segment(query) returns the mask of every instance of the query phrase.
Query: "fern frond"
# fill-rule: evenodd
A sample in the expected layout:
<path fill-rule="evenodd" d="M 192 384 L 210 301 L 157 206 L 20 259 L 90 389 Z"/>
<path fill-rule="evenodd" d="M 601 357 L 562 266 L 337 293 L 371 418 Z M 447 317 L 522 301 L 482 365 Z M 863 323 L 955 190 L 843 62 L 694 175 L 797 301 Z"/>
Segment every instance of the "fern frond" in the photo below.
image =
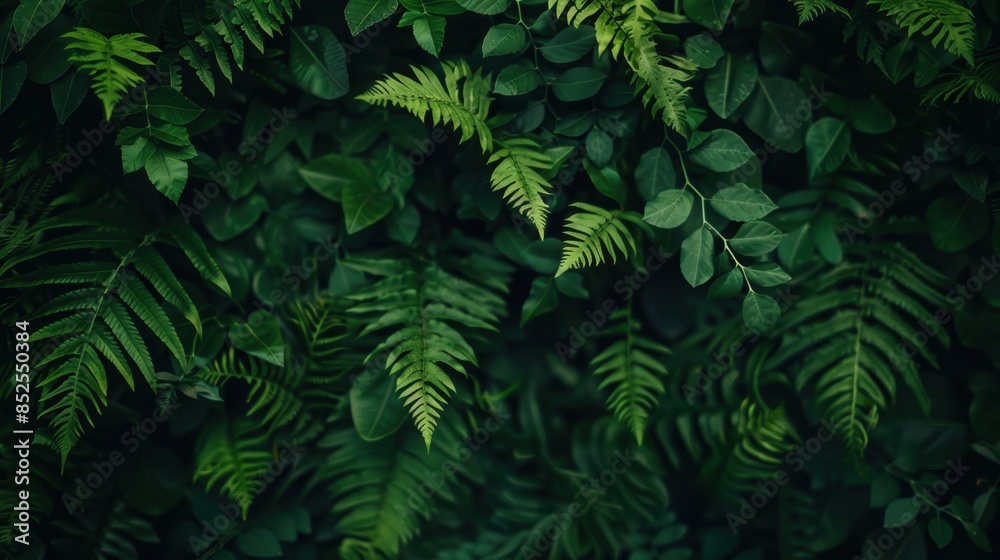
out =
<path fill-rule="evenodd" d="M 312 302 L 295 300 L 291 311 L 290 322 L 298 327 L 305 350 L 308 368 L 314 371 L 328 372 L 342 368 L 338 360 L 344 349 L 347 336 L 347 325 L 343 315 L 344 309 L 331 298 L 324 297 Z"/>
<path fill-rule="evenodd" d="M 550 170 L 554 163 L 550 157 L 544 153 L 538 143 L 526 138 L 512 138 L 497 142 L 498 149 L 490 156 L 488 163 L 499 162 L 490 177 L 493 191 L 501 191 L 504 198 L 513 209 L 526 216 L 538 231 L 540 238 L 544 239 L 544 231 L 549 210 L 548 205 L 543 197 L 550 195 L 550 185 L 541 174 Z"/>
<path fill-rule="evenodd" d="M 601 264 L 605 261 L 605 251 L 611 258 L 613 263 L 617 262 L 617 251 L 623 253 L 627 258 L 637 253 L 635 241 L 624 221 L 638 224 L 641 220 L 635 212 L 621 210 L 608 210 L 585 203 L 573 203 L 572 206 L 581 210 L 567 218 L 564 231 L 571 239 L 565 242 L 561 261 L 555 275 L 558 276 L 572 269 Z"/>
<path fill-rule="evenodd" d="M 263 488 L 263 477 L 273 459 L 265 429 L 261 431 L 257 421 L 244 417 L 236 419 L 221 419 L 206 428 L 199 440 L 195 458 L 194 482 L 204 479 L 205 487 L 210 490 L 218 485 L 224 495 L 232 499 L 240 507 L 244 520 L 254 499 Z"/>
<path fill-rule="evenodd" d="M 397 375 L 397 390 L 429 448 L 435 428 L 449 397 L 456 393 L 456 388 L 445 368 L 467 376 L 465 364 L 478 365 L 474 352 L 463 333 L 477 330 L 494 331 L 505 304 L 501 297 L 486 285 L 474 280 L 466 280 L 453 275 L 434 263 L 411 261 L 401 266 L 398 261 L 367 261 L 353 260 L 344 263 L 385 278 L 368 287 L 346 297 L 355 303 L 347 310 L 367 322 L 360 336 L 388 329 L 388 337 L 371 351 L 366 361 L 384 355 L 386 369 L 390 375 Z"/>
<path fill-rule="evenodd" d="M 51 547 L 53 553 L 63 557 L 79 557 L 83 556 L 97 560 L 127 560 L 141 556 L 135 543 L 144 543 L 148 546 L 160 543 L 156 530 L 151 522 L 120 499 L 105 495 L 99 504 L 92 504 L 86 515 L 77 515 L 71 519 L 62 519 L 53 523 L 59 530 L 64 532 L 65 537 L 53 540 Z"/>
<path fill-rule="evenodd" d="M 840 266 L 820 276 L 814 283 L 815 291 L 786 314 L 776 333 L 781 335 L 781 344 L 764 365 L 769 370 L 781 370 L 798 363 L 795 379 L 799 391 L 810 385 L 823 415 L 846 445 L 849 462 L 863 474 L 863 455 L 871 429 L 876 425 L 879 411 L 892 407 L 896 393 L 896 374 L 900 376 L 915 396 L 925 413 L 929 413 L 930 401 L 921 381 L 915 360 L 918 354 L 932 366 L 937 367 L 933 353 L 928 349 L 929 338 L 936 338 L 945 348 L 951 341 L 930 310 L 947 307 L 944 277 L 901 246 L 880 244 L 864 250 L 855 249 L 852 255 L 857 262 Z M 924 333 L 921 324 L 936 327 L 932 336 Z"/>
<path fill-rule="evenodd" d="M 978 99 L 993 103 L 1000 103 L 1000 48 L 982 52 L 975 57 L 975 66 L 966 68 L 962 72 L 946 73 L 942 74 L 943 81 L 929 89 L 924 95 L 923 102 L 933 104 L 942 101 L 949 101 L 956 102 L 970 94 Z"/>
<path fill-rule="evenodd" d="M 340 546 L 341 557 L 356 559 L 397 557 L 401 546 L 419 535 L 419 518 L 430 519 L 442 501 L 453 501 L 451 488 L 458 480 L 456 473 L 465 474 L 470 465 L 459 457 L 461 428 L 455 414 L 446 414 L 442 419 L 432 446 L 425 451 L 423 439 L 415 433 L 407 430 L 397 431 L 393 436 L 374 442 L 364 441 L 353 428 L 331 433 L 318 442 L 318 446 L 328 452 L 326 462 L 317 469 L 316 482 L 325 485 L 336 500 L 332 513 L 338 516 L 336 530 L 346 536 Z M 435 473 L 445 479 L 431 497 L 415 502 L 411 499 L 414 489 L 424 483 L 424 473 Z M 450 470 L 442 470 L 443 465 L 452 466 Z"/>
<path fill-rule="evenodd" d="M 598 389 L 614 387 L 606 405 L 615 415 L 616 419 L 626 427 L 641 446 L 650 410 L 655 406 L 658 396 L 666 392 L 660 378 L 668 373 L 662 362 L 663 355 L 671 353 L 669 349 L 639 335 L 640 323 L 632 317 L 631 301 L 627 308 L 617 311 L 608 318 L 612 325 L 604 331 L 616 340 L 590 362 L 595 375 L 605 376 Z"/>
<path fill-rule="evenodd" d="M 756 483 L 762 480 L 770 480 L 785 464 L 785 456 L 802 440 L 787 417 L 783 405 L 773 409 L 768 409 L 746 398 L 740 406 L 740 419 L 732 452 L 728 456 L 722 472 L 722 481 L 725 488 L 733 494 L 759 490 Z"/>
<path fill-rule="evenodd" d="M 103 216 L 96 218 L 86 212 L 69 213 L 34 224 L 29 233 L 47 238 L 28 251 L 6 260 L 0 267 L 0 276 L 7 275 L 0 286 L 38 291 L 54 285 L 69 287 L 32 311 L 31 320 L 40 327 L 32 335 L 33 341 L 52 341 L 57 347 L 35 365 L 40 374 L 38 385 L 42 390 L 40 417 L 49 417 L 55 431 L 53 438 L 62 456 L 63 466 L 70 451 L 84 431 L 84 422 L 93 426 L 93 415 L 106 406 L 108 390 L 107 365 L 117 372 L 130 388 L 135 389 L 133 368 L 137 369 L 150 387 L 156 389 L 155 369 L 147 341 L 154 340 L 166 348 L 183 368 L 189 358 L 177 332 L 177 327 L 153 295 L 154 290 L 171 306 L 176 308 L 197 331 L 202 327 L 198 312 L 172 269 L 156 247 L 157 236 L 146 233 L 142 219 L 134 219 L 120 208 L 113 215 L 103 215 L 106 207 L 98 205 Z M 74 255 L 79 262 L 73 264 L 45 266 L 24 271 L 33 264 L 57 253 Z M 167 227 L 157 233 L 163 239 L 191 247 L 181 230 Z M 219 271 L 211 256 L 205 262 L 196 257 L 191 259 L 201 270 Z M 152 335 L 141 334 L 139 323 Z M 79 226 L 100 227 L 96 232 Z"/>
<path fill-rule="evenodd" d="M 558 17 L 565 16 L 570 25 L 578 27 L 587 22 L 592 22 L 596 30 L 598 53 L 609 50 L 614 58 L 622 57 L 633 71 L 631 81 L 644 104 L 650 107 L 654 115 L 661 114 L 665 124 L 685 136 L 688 130 L 685 101 L 691 88 L 682 85 L 694 77 L 697 66 L 689 59 L 676 55 L 663 56 L 658 53 L 656 39 L 661 32 L 657 22 L 667 20 L 666 14 L 657 7 L 654 0 L 629 0 L 623 3 L 610 0 L 548 0 L 548 5 Z"/>
<path fill-rule="evenodd" d="M 228 352 L 219 356 L 200 376 L 206 382 L 217 386 L 221 389 L 228 381 L 236 379 L 248 384 L 249 388 L 247 402 L 252 404 L 246 414 L 253 415 L 263 411 L 263 422 L 273 430 L 294 420 L 304 406 L 304 402 L 296 392 L 303 380 L 305 369 L 290 367 L 282 367 L 250 357 L 245 361 L 238 360 L 234 349 L 230 348 Z"/>
<path fill-rule="evenodd" d="M 410 66 L 416 79 L 397 73 L 376 82 L 369 90 L 356 98 L 362 101 L 379 106 L 393 105 L 404 109 L 422 120 L 429 114 L 432 124 L 449 124 L 462 133 L 460 141 L 464 142 L 476 135 L 484 152 L 491 152 L 493 148 L 492 132 L 486 122 L 492 99 L 489 95 L 491 88 L 489 76 L 483 77 L 480 71 L 472 71 L 464 60 L 457 62 L 441 62 L 444 75 L 444 82 L 431 70 L 423 67 Z"/>
<path fill-rule="evenodd" d="M 974 62 L 973 57 L 976 38 L 975 24 L 972 11 L 954 0 L 923 0 L 916 2 L 909 0 L 869 0 L 868 5 L 877 5 L 882 12 L 895 19 L 900 27 L 904 28 L 911 37 L 920 34 L 931 37 L 931 43 L 965 59 L 971 66 Z"/>
<path fill-rule="evenodd" d="M 811 21 L 820 15 L 828 11 L 840 14 L 841 15 L 850 18 L 849 12 L 844 8 L 833 1 L 835 0 L 791 0 L 797 10 L 799 17 L 799 25 Z"/>
<path fill-rule="evenodd" d="M 51 209 L 47 196 L 56 181 L 52 166 L 60 156 L 58 136 L 48 131 L 33 130 L 29 123 L 24 127 L 11 133 L 14 138 L 7 158 L 2 165 L 2 181 L 0 185 L 0 261 L 5 261 L 11 256 L 37 242 L 38 234 L 29 234 L 30 225 L 37 223 L 46 217 Z"/>
<path fill-rule="evenodd" d="M 91 76 L 91 87 L 104 106 L 106 119 L 110 119 L 115 105 L 129 90 L 142 82 L 143 78 L 124 63 L 129 62 L 143 66 L 151 66 L 155 64 L 143 55 L 161 52 L 157 47 L 139 40 L 145 37 L 142 33 L 131 33 L 114 35 L 109 38 L 98 32 L 91 29 L 77 27 L 61 37 L 74 40 L 67 45 L 66 50 L 78 52 L 67 59 L 76 63 Z"/>

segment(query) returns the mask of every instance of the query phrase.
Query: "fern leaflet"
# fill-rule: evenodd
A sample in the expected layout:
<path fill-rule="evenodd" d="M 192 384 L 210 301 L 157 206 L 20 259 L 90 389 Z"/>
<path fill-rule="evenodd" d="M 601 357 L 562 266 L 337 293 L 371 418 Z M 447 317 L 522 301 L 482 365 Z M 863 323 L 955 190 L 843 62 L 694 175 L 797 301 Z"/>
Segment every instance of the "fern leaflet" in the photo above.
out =
<path fill-rule="evenodd" d="M 614 386 L 607 403 L 608 408 L 614 412 L 616 419 L 626 427 L 641 446 L 650 410 L 655 406 L 658 396 L 666 391 L 659 377 L 667 375 L 667 370 L 662 361 L 662 355 L 670 353 L 669 349 L 638 334 L 640 325 L 632 316 L 632 310 L 630 305 L 625 309 L 618 310 L 608 319 L 615 324 L 605 331 L 617 340 L 592 360 L 591 365 L 596 375 L 605 376 L 598 389 Z"/>
<path fill-rule="evenodd" d="M 631 80 L 637 93 L 645 105 L 650 106 L 654 116 L 660 113 L 668 126 L 685 135 L 688 129 L 685 104 L 690 88 L 682 84 L 694 78 L 696 66 L 692 61 L 682 56 L 675 55 L 663 56 L 658 53 L 656 39 L 661 32 L 657 22 L 668 20 L 669 15 L 658 9 L 654 0 L 630 0 L 626 2 L 616 2 L 612 0 L 548 0 L 548 6 L 559 16 L 565 15 L 570 25 L 577 27 L 591 19 L 597 32 L 598 53 L 609 50 L 614 58 L 622 56 L 634 72 Z"/>
<path fill-rule="evenodd" d="M 608 210 L 585 203 L 574 203 L 570 205 L 583 211 L 568 216 L 565 227 L 565 234 L 573 238 L 565 242 L 562 258 L 556 274 L 558 276 L 572 269 L 601 264 L 605 259 L 605 252 L 611 256 L 612 262 L 617 262 L 616 249 L 627 257 L 636 254 L 637 250 L 634 238 L 625 224 L 626 221 L 642 226 L 641 218 L 634 212 L 622 210 Z"/>
<path fill-rule="evenodd" d="M 416 79 L 396 73 L 378 82 L 356 99 L 379 106 L 393 105 L 404 109 L 423 120 L 429 112 L 433 124 L 449 124 L 462 133 L 461 142 L 477 136 L 484 152 L 491 152 L 493 144 L 492 132 L 486 122 L 492 99 L 489 95 L 491 88 L 489 76 L 483 77 L 479 71 L 472 71 L 464 60 L 455 63 L 443 61 L 444 82 L 428 68 L 410 66 Z"/>
<path fill-rule="evenodd" d="M 918 354 L 935 368 L 938 364 L 927 346 L 928 340 L 918 324 L 938 325 L 931 309 L 945 308 L 948 300 L 940 293 L 944 277 L 899 245 L 877 245 L 865 253 L 855 250 L 853 256 L 864 261 L 842 265 L 820 276 L 815 282 L 815 292 L 787 313 L 776 333 L 782 335 L 781 347 L 765 362 L 765 368 L 774 371 L 800 362 L 795 378 L 797 389 L 801 391 L 808 385 L 814 385 L 815 398 L 826 419 L 846 445 L 850 463 L 861 473 L 866 473 L 862 458 L 868 439 L 868 432 L 877 424 L 878 412 L 892 406 L 896 392 L 895 372 L 899 374 L 915 396 L 925 413 L 929 412 L 930 400 L 922 384 L 914 357 Z M 933 335 L 945 346 L 949 345 L 949 337 L 942 327 Z"/>
<path fill-rule="evenodd" d="M 115 35 L 109 38 L 91 29 L 77 27 L 61 37 L 75 40 L 66 46 L 67 50 L 79 52 L 70 56 L 68 60 L 76 63 L 90 75 L 92 89 L 104 106 L 106 120 L 110 119 L 115 105 L 125 93 L 143 81 L 139 75 L 124 63 L 129 62 L 145 66 L 155 65 L 143 54 L 161 52 L 156 46 L 138 40 L 145 37 L 142 33 L 132 33 Z"/>
<path fill-rule="evenodd" d="M 920 34 L 931 37 L 931 43 L 965 59 L 971 66 L 974 62 L 973 58 L 976 32 L 972 11 L 954 0 L 923 0 L 919 2 L 908 0 L 869 0 L 868 5 L 878 5 L 880 10 L 896 20 L 900 26 L 906 30 L 911 37 Z"/>
<path fill-rule="evenodd" d="M 850 14 L 846 9 L 838 5 L 832 0 L 792 0 L 799 15 L 799 25 L 811 21 L 820 15 L 828 11 L 840 14 L 849 18 Z"/>
<path fill-rule="evenodd" d="M 489 157 L 489 163 L 499 162 L 491 176 L 491 181 L 494 191 L 502 191 L 503 196 L 514 209 L 526 216 L 537 229 L 540 238 L 544 239 L 544 231 L 549 208 L 543 197 L 550 194 L 550 186 L 541 174 L 550 170 L 554 163 L 551 158 L 542 151 L 540 146 L 532 140 L 523 138 L 512 138 L 496 142 L 499 148 Z"/>
<path fill-rule="evenodd" d="M 390 335 L 373 349 L 366 361 L 378 355 L 385 355 L 385 366 L 390 375 L 397 375 L 397 390 L 411 414 L 429 449 L 434 431 L 448 398 L 457 391 L 445 367 L 467 376 L 465 364 L 477 365 L 475 354 L 462 332 L 469 329 L 495 331 L 498 318 L 504 308 L 503 299 L 482 282 L 465 280 L 450 274 L 434 263 L 414 261 L 403 263 L 395 261 L 352 260 L 344 263 L 384 278 L 371 286 L 346 296 L 354 302 L 348 312 L 363 318 L 367 323 L 360 336 L 389 329 Z"/>

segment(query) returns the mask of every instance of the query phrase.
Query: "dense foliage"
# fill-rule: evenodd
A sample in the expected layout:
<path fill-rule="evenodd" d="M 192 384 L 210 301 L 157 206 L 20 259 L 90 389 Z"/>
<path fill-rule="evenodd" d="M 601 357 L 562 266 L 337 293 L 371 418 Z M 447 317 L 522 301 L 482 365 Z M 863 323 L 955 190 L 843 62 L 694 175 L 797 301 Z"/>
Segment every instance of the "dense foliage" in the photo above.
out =
<path fill-rule="evenodd" d="M 990 558 L 1000 479 L 1000 325 L 1000 109 L 1000 51 L 992 34 L 1000 18 L 997 0 L 348 0 L 345 5 L 295 0 L 2 0 L 0 68 L 0 277 L 5 411 L 0 415 L 0 546 L 10 558 L 413 558 L 451 560 L 526 558 L 639 559 Z M 19 445 L 11 431 L 31 427 L 30 478 L 15 484 Z M 30 524 L 17 522 L 24 489 L 30 488 Z M 15 422 L 15 402 L 30 402 L 29 426 Z M 29 374 L 14 357 L 30 346 Z"/>

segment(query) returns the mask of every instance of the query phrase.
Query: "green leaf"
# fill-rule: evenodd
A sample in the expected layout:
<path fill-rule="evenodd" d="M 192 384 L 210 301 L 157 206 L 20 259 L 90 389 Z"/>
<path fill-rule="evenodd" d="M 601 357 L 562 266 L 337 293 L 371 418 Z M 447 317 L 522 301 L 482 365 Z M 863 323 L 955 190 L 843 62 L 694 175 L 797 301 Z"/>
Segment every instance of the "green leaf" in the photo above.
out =
<path fill-rule="evenodd" d="M 500 71 L 496 78 L 493 91 L 498 95 L 509 96 L 523 95 L 535 90 L 542 82 L 541 78 L 537 71 L 530 65 L 513 64 Z"/>
<path fill-rule="evenodd" d="M 747 104 L 743 119 L 748 128 L 764 140 L 770 142 L 780 150 L 791 153 L 799 151 L 804 144 L 807 127 L 812 122 L 812 111 L 809 99 L 796 83 L 784 77 L 759 77 L 757 86 Z"/>
<path fill-rule="evenodd" d="M 490 28 L 487 32 L 483 40 L 482 51 L 484 57 L 499 56 L 520 53 L 528 44 L 527 37 L 527 33 L 522 25 L 506 23 L 501 23 Z"/>
<path fill-rule="evenodd" d="M 692 194 L 686 190 L 678 189 L 670 189 L 659 193 L 645 205 L 643 220 L 653 226 L 668 229 L 680 226 L 687 220 L 692 208 L 694 199 Z"/>
<path fill-rule="evenodd" d="M 713 71 L 707 74 L 704 85 L 706 98 L 710 108 L 718 115 L 724 118 L 728 118 L 751 96 L 757 83 L 758 71 L 756 63 L 743 57 L 736 57 L 727 53 L 720 63 L 716 66 Z"/>
<path fill-rule="evenodd" d="M 694 22 L 711 29 L 721 30 L 726 22 L 735 0 L 683 0 L 683 9 L 685 14 Z"/>
<path fill-rule="evenodd" d="M 496 15 L 502 13 L 510 4 L 512 0 L 455 0 L 457 4 L 465 8 L 470 11 L 480 14 L 487 15 Z"/>
<path fill-rule="evenodd" d="M 588 66 L 573 68 L 561 74 L 552 82 L 552 89 L 556 97 L 562 101 L 578 101 L 592 97 L 601 87 L 608 76 L 594 68 Z"/>
<path fill-rule="evenodd" d="M 911 498 L 898 498 L 889 503 L 884 513 L 884 520 L 883 525 L 887 528 L 893 528 L 906 526 L 911 523 L 919 514 L 920 506 Z"/>
<path fill-rule="evenodd" d="M 614 143 L 614 139 L 606 132 L 596 127 L 586 136 L 585 145 L 588 159 L 596 165 L 600 167 L 605 167 L 610 161 L 613 153 Z"/>
<path fill-rule="evenodd" d="M 706 35 L 699 34 L 692 36 L 685 40 L 684 47 L 686 56 L 694 62 L 699 68 L 706 69 L 710 69 L 715 67 L 719 59 L 723 56 L 724 52 L 720 45 L 711 38 Z"/>
<path fill-rule="evenodd" d="M 770 330 L 776 323 L 780 315 L 780 309 L 776 301 L 769 296 L 750 291 L 747 295 L 744 300 L 742 307 L 742 314 L 745 325 L 752 331 L 760 333 Z"/>
<path fill-rule="evenodd" d="M 830 173 L 838 169 L 845 159 L 850 146 L 851 136 L 850 131 L 845 121 L 832 117 L 826 117 L 816 122 L 809 128 L 805 139 L 807 160 L 810 178 L 814 179 L 824 174 Z"/>
<path fill-rule="evenodd" d="M 771 74 L 785 74 L 792 73 L 806 56 L 815 46 L 815 41 L 812 36 L 801 30 L 780 25 L 766 20 L 760 27 L 759 56 L 762 68 Z"/>
<path fill-rule="evenodd" d="M 345 9 L 344 14 L 352 36 L 356 36 L 374 24 L 391 16 L 398 7 L 398 0 L 349 0 Z"/>
<path fill-rule="evenodd" d="M 321 25 L 309 25 L 290 29 L 290 67 L 295 83 L 305 91 L 322 99 L 329 100 L 336 99 L 346 94 L 349 90 L 349 81 L 343 48 L 331 30 Z"/>
<path fill-rule="evenodd" d="M 682 274 L 689 284 L 695 287 L 707 282 L 712 276 L 714 272 L 713 252 L 714 248 L 714 239 L 712 233 L 706 225 L 702 225 L 699 229 L 694 232 L 681 243 L 680 266 Z"/>
<path fill-rule="evenodd" d="M 767 195 L 759 190 L 750 188 L 744 184 L 738 184 L 734 186 L 723 188 L 709 199 L 713 209 L 723 216 L 731 220 L 745 222 L 762 218 L 777 208 Z"/>
<path fill-rule="evenodd" d="M 281 556 L 282 552 L 281 546 L 279 540 L 272 532 L 262 528 L 256 527 L 241 533 L 236 537 L 236 543 L 240 550 L 251 557 L 258 558 L 272 558 Z"/>
<path fill-rule="evenodd" d="M 928 227 L 932 241 L 939 250 L 946 252 L 956 252 L 965 249 L 973 244 L 986 233 L 990 225 L 989 212 L 985 205 L 977 202 L 964 194 L 955 194 L 939 198 L 930 204 L 927 210 Z"/>
<path fill-rule="evenodd" d="M 192 122 L 202 113 L 202 109 L 188 99 L 178 91 L 168 86 L 161 86 L 149 90 L 146 94 L 146 107 L 151 115 L 172 124 L 184 125 Z"/>
<path fill-rule="evenodd" d="M 612 167 L 597 168 L 586 159 L 583 163 L 586 172 L 597 190 L 606 196 L 617 202 L 621 205 L 625 204 L 627 193 L 627 188 L 623 180 L 618 173 L 617 170 Z"/>
<path fill-rule="evenodd" d="M 873 100 L 868 100 L 854 105 L 847 116 L 847 120 L 850 126 L 862 133 L 871 134 L 884 134 L 892 130 L 896 124 L 896 119 L 892 112 L 877 101 Z"/>
<path fill-rule="evenodd" d="M 391 214 L 386 224 L 387 231 L 390 237 L 394 240 L 405 245 L 412 245 L 419 230 L 420 224 L 420 214 L 416 207 L 412 205 L 408 205 L 400 210 Z"/>
<path fill-rule="evenodd" d="M 261 193 L 254 193 L 248 197 L 237 201 L 221 200 L 215 200 L 204 210 L 202 216 L 207 230 L 217 241 L 226 241 L 235 237 L 251 228 L 259 220 L 261 215 L 267 210 L 267 201 Z"/>
<path fill-rule="evenodd" d="M 380 190 L 370 183 L 366 186 L 359 185 L 354 188 L 346 189 L 343 194 L 342 203 L 345 219 L 345 223 L 348 234 L 353 234 L 379 221 L 387 215 L 392 208 L 393 200 L 391 194 Z"/>
<path fill-rule="evenodd" d="M 252 312 L 245 322 L 241 321 L 233 325 L 230 329 L 228 335 L 234 347 L 248 354 L 278 366 L 283 366 L 285 358 L 284 351 L 285 347 L 278 319 L 272 314 L 262 309 Z"/>
<path fill-rule="evenodd" d="M 144 167 L 149 179 L 160 192 L 174 203 L 177 204 L 182 193 L 188 177 L 188 164 L 184 161 L 167 155 L 163 150 L 156 149 L 147 161 Z"/>
<path fill-rule="evenodd" d="M 760 221 L 751 221 L 742 225 L 733 238 L 729 240 L 729 245 L 734 251 L 747 256 L 761 256 L 771 252 L 779 245 L 784 235 L 779 229 L 768 223 Z"/>
<path fill-rule="evenodd" d="M 11 64 L 0 66 L 0 114 L 3 114 L 14 102 L 27 75 L 27 65 L 23 62 L 18 62 L 15 64 Z"/>
<path fill-rule="evenodd" d="M 983 529 L 971 523 L 965 523 L 964 526 L 967 534 L 972 542 L 979 548 L 987 552 L 992 552 L 992 547 Z"/>
<path fill-rule="evenodd" d="M 752 158 L 753 153 L 743 140 L 735 133 L 729 130 L 720 129 L 711 131 L 708 138 L 687 154 L 692 161 L 713 171 L 722 172 L 734 171 Z"/>
<path fill-rule="evenodd" d="M 356 158 L 337 154 L 330 154 L 317 159 L 298 169 L 299 173 L 309 186 L 323 197 L 336 202 L 340 202 L 345 190 L 360 189 L 368 189 L 375 185 L 375 177 L 367 166 L 360 160 Z"/>
<path fill-rule="evenodd" d="M 78 72 L 69 72 L 51 85 L 50 89 L 53 108 L 59 124 L 65 124 L 66 120 L 75 112 L 86 96 L 88 89 L 86 78 Z"/>
<path fill-rule="evenodd" d="M 722 276 L 716 279 L 709 288 L 708 293 L 708 299 L 715 300 L 729 298 L 735 296 L 741 291 L 744 284 L 744 276 L 742 271 L 738 267 L 734 269 Z"/>
<path fill-rule="evenodd" d="M 888 505 L 891 501 L 899 497 L 902 489 L 900 484 L 894 476 L 884 471 L 877 469 L 873 469 L 870 479 L 870 483 L 871 489 L 869 503 L 869 508 L 881 508 Z"/>
<path fill-rule="evenodd" d="M 764 263 L 744 267 L 744 272 L 747 278 L 752 284 L 763 287 L 773 287 L 790 281 L 791 277 L 776 263 Z"/>
<path fill-rule="evenodd" d="M 938 516 L 928 522 L 927 531 L 929 535 L 939 549 L 942 549 L 950 543 L 953 537 L 953 530 L 948 521 Z"/>
<path fill-rule="evenodd" d="M 149 161 L 157 151 L 155 143 L 144 137 L 137 137 L 133 143 L 122 146 L 122 165 L 123 173 L 131 173 L 143 168 Z"/>
<path fill-rule="evenodd" d="M 978 167 L 974 168 L 967 168 L 956 170 L 953 175 L 954 178 L 959 187 L 978 202 L 984 202 L 987 191 L 989 177 L 989 173 L 987 167 Z"/>
<path fill-rule="evenodd" d="M 574 62 L 590 52 L 596 44 L 595 29 L 588 25 L 582 25 L 578 27 L 567 27 L 558 33 L 538 49 L 544 58 L 554 63 L 567 63 Z"/>
<path fill-rule="evenodd" d="M 531 285 L 529 294 L 522 306 L 520 324 L 521 329 L 532 319 L 557 308 L 559 300 L 555 285 L 555 278 L 551 277 L 541 277 L 534 279 Z"/>
<path fill-rule="evenodd" d="M 643 153 L 635 170 L 635 182 L 640 194 L 644 200 L 650 201 L 660 192 L 677 187 L 677 177 L 670 155 L 662 148 L 654 148 Z"/>
<path fill-rule="evenodd" d="M 366 441 L 377 441 L 395 433 L 407 419 L 409 415 L 401 400 L 397 397 L 395 380 L 383 369 L 367 365 L 360 375 L 359 379 L 352 384 L 349 393 L 351 414 L 355 428 L 360 437 Z"/>
<path fill-rule="evenodd" d="M 412 20 L 413 36 L 420 47 L 429 53 L 438 56 L 443 45 L 445 36 L 446 20 L 443 16 L 425 14 L 416 15 Z M 408 12 L 404 17 L 412 15 Z"/>
<path fill-rule="evenodd" d="M 843 250 L 836 233 L 836 219 L 830 215 L 826 215 L 817 220 L 815 229 L 813 235 L 817 250 L 824 259 L 831 264 L 838 264 L 842 261 L 843 255 Z"/>
<path fill-rule="evenodd" d="M 139 40 L 145 37 L 142 33 L 126 33 L 107 37 L 92 29 L 77 27 L 72 31 L 60 36 L 74 41 L 65 46 L 67 50 L 73 53 L 68 60 L 77 63 L 90 77 L 92 89 L 103 104 L 105 119 L 111 119 L 113 109 L 122 96 L 143 81 L 142 77 L 126 64 L 145 66 L 155 65 L 145 55 L 151 53 L 161 52 L 159 48 Z"/>
<path fill-rule="evenodd" d="M 14 36 L 3 38 L 7 41 L 16 41 L 18 45 L 18 50 L 23 50 L 25 46 L 37 33 L 55 19 L 64 7 L 65 0 L 21 0 L 19 6 L 14 10 L 11 28 Z"/>

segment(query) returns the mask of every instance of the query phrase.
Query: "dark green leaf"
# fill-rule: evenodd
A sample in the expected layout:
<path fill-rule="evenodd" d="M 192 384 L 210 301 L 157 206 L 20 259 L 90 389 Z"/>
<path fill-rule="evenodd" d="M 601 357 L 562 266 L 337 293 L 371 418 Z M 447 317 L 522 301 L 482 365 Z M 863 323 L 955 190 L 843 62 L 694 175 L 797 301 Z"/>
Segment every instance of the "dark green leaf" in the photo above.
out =
<path fill-rule="evenodd" d="M 708 227 L 703 225 L 681 243 L 680 266 L 682 274 L 689 284 L 696 287 L 708 281 L 712 276 L 714 272 L 713 252 L 714 248 L 714 238 Z"/>
<path fill-rule="evenodd" d="M 607 77 L 604 73 L 590 67 L 576 67 L 562 73 L 552 84 L 553 91 L 557 98 L 563 101 L 577 101 L 590 98 L 600 89 Z"/>
<path fill-rule="evenodd" d="M 690 214 L 693 204 L 693 195 L 686 190 L 678 189 L 670 189 L 659 193 L 645 205 L 643 220 L 651 225 L 666 229 L 678 227 L 684 223 Z"/>
<path fill-rule="evenodd" d="M 308 25 L 290 29 L 290 66 L 295 83 L 304 90 L 322 99 L 330 100 L 339 98 L 349 91 L 349 82 L 344 52 L 342 46 L 333 33 L 326 27 L 318 25 Z"/>

